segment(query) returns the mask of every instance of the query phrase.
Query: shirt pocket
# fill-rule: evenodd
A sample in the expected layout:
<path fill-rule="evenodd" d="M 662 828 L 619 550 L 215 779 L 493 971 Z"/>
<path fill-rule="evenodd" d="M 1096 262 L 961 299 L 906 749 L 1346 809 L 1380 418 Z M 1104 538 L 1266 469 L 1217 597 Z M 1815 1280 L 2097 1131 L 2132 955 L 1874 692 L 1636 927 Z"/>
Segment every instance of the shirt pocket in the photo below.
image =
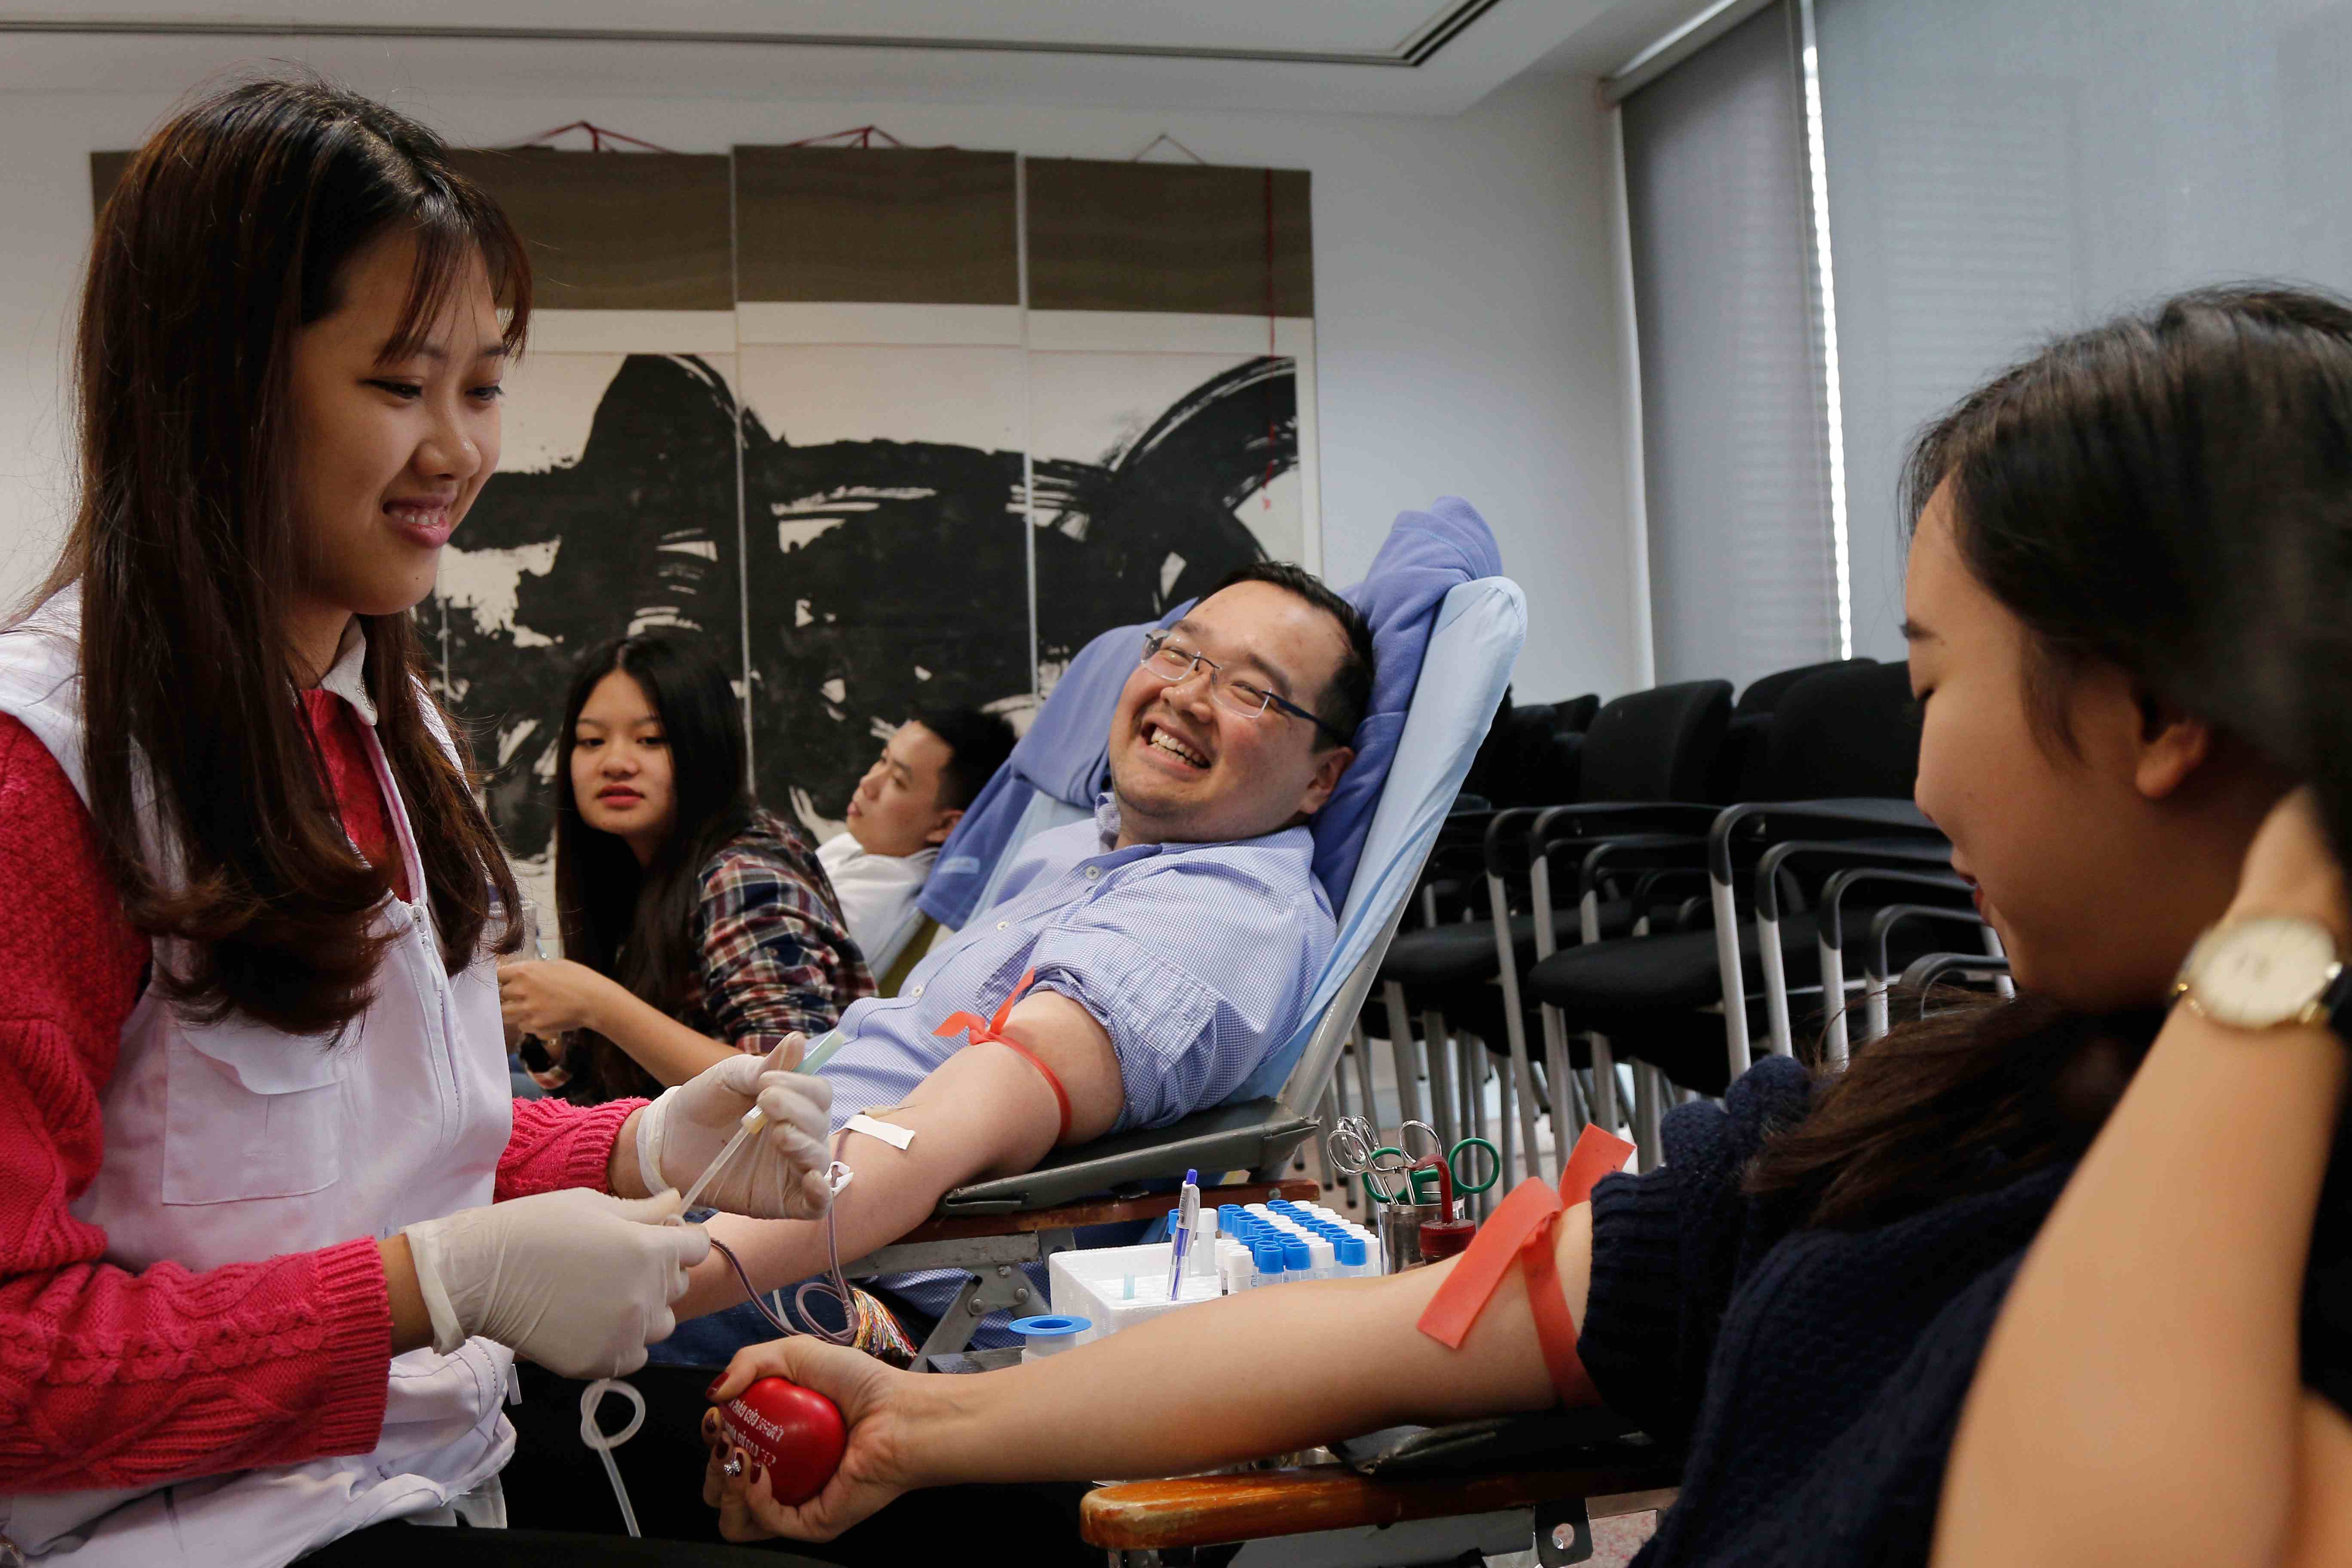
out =
<path fill-rule="evenodd" d="M 291 1036 L 235 1015 L 212 1025 L 173 1022 L 166 1046 L 167 1097 L 161 1198 L 166 1205 L 200 1205 L 298 1196 L 320 1191 L 337 1182 L 341 1173 L 341 1135 L 343 1130 L 343 1068 L 348 1045 L 328 1037 Z"/>

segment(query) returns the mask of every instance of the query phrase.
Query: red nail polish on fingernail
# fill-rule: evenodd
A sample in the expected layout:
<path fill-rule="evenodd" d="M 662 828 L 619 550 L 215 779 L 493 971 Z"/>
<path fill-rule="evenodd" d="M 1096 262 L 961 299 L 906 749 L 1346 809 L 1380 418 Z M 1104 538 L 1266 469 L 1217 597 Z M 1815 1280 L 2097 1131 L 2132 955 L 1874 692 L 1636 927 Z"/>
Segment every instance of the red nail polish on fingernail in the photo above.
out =
<path fill-rule="evenodd" d="M 706 1400 L 715 1399 L 718 1392 L 726 1380 L 724 1373 L 719 1377 L 714 1379 L 706 1390 L 705 1394 Z"/>
<path fill-rule="evenodd" d="M 754 1466 L 750 1472 L 746 1481 L 748 1486 L 756 1487 L 761 1483 L 765 1474 L 764 1466 Z"/>

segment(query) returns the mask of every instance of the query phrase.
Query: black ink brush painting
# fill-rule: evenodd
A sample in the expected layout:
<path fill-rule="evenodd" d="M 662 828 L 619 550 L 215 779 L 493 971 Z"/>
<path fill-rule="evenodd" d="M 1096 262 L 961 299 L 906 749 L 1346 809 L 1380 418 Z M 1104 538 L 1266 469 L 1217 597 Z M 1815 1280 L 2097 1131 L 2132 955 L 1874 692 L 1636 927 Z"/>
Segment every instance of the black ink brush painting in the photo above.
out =
<path fill-rule="evenodd" d="M 721 665 L 743 670 L 761 797 L 817 828 L 835 821 L 888 730 L 919 704 L 1026 707 L 1076 648 L 1105 627 L 1148 618 L 1266 551 L 1249 521 L 1280 488 L 1295 533 L 1300 441 L 1297 367 L 1286 355 L 1232 358 L 1147 416 L 1129 415 L 1092 459 L 920 439 L 826 439 L 799 445 L 738 396 L 724 355 L 554 355 L 534 381 L 605 377 L 582 439 L 528 471 L 501 471 L 486 488 L 450 549 L 435 598 L 419 610 L 429 644 L 441 649 L 443 690 L 472 736 L 494 822 L 517 856 L 542 856 L 551 836 L 560 702 L 574 658 L 601 639 L 656 626 L 707 639 Z M 1189 374 L 1213 355 L 1165 356 Z"/>

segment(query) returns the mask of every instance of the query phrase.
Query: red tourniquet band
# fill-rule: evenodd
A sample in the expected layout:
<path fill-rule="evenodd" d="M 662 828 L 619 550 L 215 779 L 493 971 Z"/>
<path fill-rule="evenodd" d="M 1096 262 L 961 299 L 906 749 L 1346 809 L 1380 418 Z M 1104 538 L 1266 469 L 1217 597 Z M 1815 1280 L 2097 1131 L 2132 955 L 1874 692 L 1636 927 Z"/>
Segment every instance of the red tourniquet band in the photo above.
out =
<path fill-rule="evenodd" d="M 1587 1199 L 1600 1178 L 1621 1169 L 1634 1149 L 1633 1144 L 1588 1124 L 1565 1165 L 1557 1193 L 1536 1179 L 1523 1182 L 1491 1215 L 1418 1321 L 1419 1331 L 1451 1349 L 1458 1349 L 1514 1262 L 1524 1261 L 1530 1309 L 1551 1381 L 1562 1403 L 1574 1405 L 1599 1403 L 1599 1395 L 1583 1367 L 1576 1347 L 1578 1331 L 1557 1273 L 1555 1231 L 1560 1215 Z"/>
<path fill-rule="evenodd" d="M 1056 1147 L 1068 1140 L 1072 1122 L 1072 1107 L 1065 1088 L 1054 1071 L 1030 1049 L 1002 1033 L 1011 1012 L 1034 979 L 1034 970 L 1026 971 L 991 1020 L 962 1010 L 950 1015 L 934 1031 L 935 1036 L 950 1036 L 960 1031 L 966 1032 L 968 1046 L 990 1041 L 1007 1047 L 1031 1064 L 1045 1079 L 1054 1094 L 1059 1110 L 1060 1124 L 1055 1142 Z"/>

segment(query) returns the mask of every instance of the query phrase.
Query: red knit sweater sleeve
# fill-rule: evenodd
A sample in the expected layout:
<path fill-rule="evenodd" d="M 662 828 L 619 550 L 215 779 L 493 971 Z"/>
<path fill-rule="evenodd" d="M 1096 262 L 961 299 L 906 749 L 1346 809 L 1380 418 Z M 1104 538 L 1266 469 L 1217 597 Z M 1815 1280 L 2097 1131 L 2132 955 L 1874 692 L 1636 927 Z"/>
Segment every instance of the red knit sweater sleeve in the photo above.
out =
<path fill-rule="evenodd" d="M 136 1000 L 148 947 L 129 924 L 100 860 L 85 808 L 52 757 L 17 720 L 0 715 L 0 1493 L 151 1486 L 188 1477 L 371 1450 L 379 1439 L 386 1393 L 391 1320 L 377 1246 L 372 1239 L 196 1273 L 166 1262 L 135 1274 L 104 1262 L 105 1233 L 69 1213 L 102 1159 L 100 1097 L 115 1067 L 121 1026 Z"/>
<path fill-rule="evenodd" d="M 614 1143 L 630 1112 L 647 1101 L 632 1099 L 583 1108 L 552 1100 L 514 1101 L 514 1131 L 497 1171 L 494 1202 L 571 1186 L 609 1192 L 608 1163 Z"/>

